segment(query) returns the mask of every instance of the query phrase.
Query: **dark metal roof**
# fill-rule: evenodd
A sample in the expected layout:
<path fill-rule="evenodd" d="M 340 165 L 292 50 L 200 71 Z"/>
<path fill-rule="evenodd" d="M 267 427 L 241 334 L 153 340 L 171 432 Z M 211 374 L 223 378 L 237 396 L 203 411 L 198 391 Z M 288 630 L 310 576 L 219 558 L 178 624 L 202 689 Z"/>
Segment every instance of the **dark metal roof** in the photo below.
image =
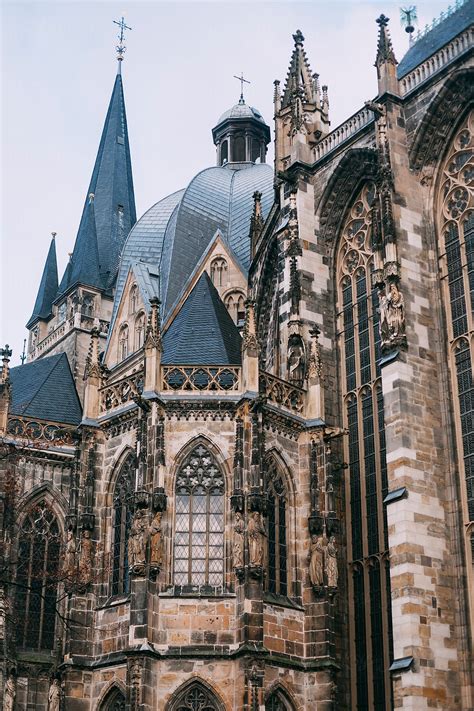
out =
<path fill-rule="evenodd" d="M 10 377 L 12 389 L 12 399 L 10 407 L 10 414 L 60 423 L 78 425 L 82 418 L 82 410 L 66 353 L 43 358 L 12 368 L 10 372 Z"/>
<path fill-rule="evenodd" d="M 56 295 L 58 287 L 58 275 L 56 253 L 55 240 L 53 236 L 48 252 L 43 272 L 34 307 L 33 312 L 26 326 L 29 329 L 37 319 L 46 319 L 52 314 L 52 305 Z"/>
<path fill-rule="evenodd" d="M 176 316 L 163 336 L 163 364 L 187 365 L 237 365 L 241 363 L 241 339 L 240 334 L 219 295 L 206 272 L 204 271 Z"/>
<path fill-rule="evenodd" d="M 221 115 L 216 125 L 216 127 L 225 121 L 231 119 L 231 120 L 238 119 L 246 119 L 250 118 L 256 119 L 266 125 L 265 121 L 258 109 L 246 104 L 245 101 L 241 100 L 236 104 Z"/>
<path fill-rule="evenodd" d="M 414 42 L 400 62 L 397 69 L 398 78 L 400 79 L 419 65 L 462 32 L 474 22 L 474 0 L 469 0 L 452 13 L 448 15 L 425 34 Z"/>
<path fill-rule="evenodd" d="M 58 296 L 74 284 L 79 283 L 100 288 L 109 288 L 115 281 L 121 249 L 130 230 L 136 221 L 136 214 L 128 133 L 122 80 L 121 76 L 117 74 L 85 203 L 71 262 L 62 279 Z M 93 207 L 89 197 L 94 194 Z"/>

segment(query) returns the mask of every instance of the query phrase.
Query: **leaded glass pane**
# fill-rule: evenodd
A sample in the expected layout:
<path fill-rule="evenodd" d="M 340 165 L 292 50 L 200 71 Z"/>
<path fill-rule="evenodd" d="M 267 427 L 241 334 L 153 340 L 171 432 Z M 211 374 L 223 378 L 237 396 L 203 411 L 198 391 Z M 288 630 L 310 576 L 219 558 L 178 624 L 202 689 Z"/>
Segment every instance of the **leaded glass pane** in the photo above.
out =
<path fill-rule="evenodd" d="M 176 507 L 174 561 L 174 581 L 176 585 L 190 585 L 194 586 L 209 585 L 221 588 L 223 583 L 224 529 L 224 481 L 223 476 L 213 456 L 201 443 L 194 448 L 182 464 L 176 479 Z"/>
<path fill-rule="evenodd" d="M 285 595 L 289 594 L 287 582 L 288 577 L 287 564 L 287 524 L 286 517 L 287 497 L 285 483 L 273 460 L 268 460 L 266 473 L 267 479 L 268 503 L 267 510 L 268 544 L 267 555 L 267 584 L 269 592 Z"/>
<path fill-rule="evenodd" d="M 131 454 L 123 464 L 116 481 L 113 499 L 113 538 L 112 561 L 112 595 L 125 594 L 129 593 L 128 540 L 132 516 L 131 499 L 134 489 L 134 479 L 135 467 L 134 458 Z"/>
<path fill-rule="evenodd" d="M 170 707 L 170 711 L 221 711 L 222 707 L 218 702 L 213 693 L 198 682 L 196 682 L 182 691 L 177 693 L 176 698 L 171 701 Z"/>

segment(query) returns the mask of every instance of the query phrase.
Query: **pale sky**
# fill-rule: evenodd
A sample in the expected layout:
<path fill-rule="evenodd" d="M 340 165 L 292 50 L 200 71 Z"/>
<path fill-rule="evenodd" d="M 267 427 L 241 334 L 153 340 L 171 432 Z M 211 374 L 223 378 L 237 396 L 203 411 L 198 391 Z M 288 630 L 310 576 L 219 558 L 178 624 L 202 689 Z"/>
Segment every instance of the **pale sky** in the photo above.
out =
<path fill-rule="evenodd" d="M 186 185 L 197 172 L 216 162 L 211 131 L 221 113 L 238 101 L 240 84 L 232 77 L 242 71 L 252 83 L 246 90 L 246 102 L 257 107 L 273 130 L 272 111 L 273 79 L 284 81 L 293 45 L 292 33 L 301 28 L 311 67 L 329 87 L 331 127 L 335 127 L 377 94 L 376 71 L 374 66 L 377 38 L 376 18 L 383 12 L 391 18 L 390 28 L 398 60 L 408 49 L 408 38 L 400 25 L 400 4 L 389 0 L 326 0 L 266 2 L 262 1 L 168 2 L 147 1 L 112 2 L 0 0 L 2 30 L 1 65 L 1 262 L 0 345 L 8 342 L 14 351 L 12 365 L 18 364 L 27 330 L 23 327 L 31 315 L 52 232 L 57 232 L 56 244 L 60 279 L 74 243 L 115 76 L 116 20 L 123 14 L 132 31 L 127 34 L 127 51 L 122 68 L 138 217 L 161 198 Z M 440 14 L 450 3 L 430 0 L 417 3 L 420 28 Z"/>

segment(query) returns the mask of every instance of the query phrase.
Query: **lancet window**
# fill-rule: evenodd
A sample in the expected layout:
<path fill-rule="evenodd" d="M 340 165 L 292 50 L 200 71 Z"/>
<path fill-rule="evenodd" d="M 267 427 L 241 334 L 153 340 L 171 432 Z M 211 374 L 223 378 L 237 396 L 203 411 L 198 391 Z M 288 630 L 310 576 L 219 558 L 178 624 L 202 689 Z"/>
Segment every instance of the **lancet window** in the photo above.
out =
<path fill-rule="evenodd" d="M 133 284 L 130 290 L 129 299 L 129 314 L 131 315 L 135 313 L 137 309 L 138 303 L 138 289 L 136 284 Z"/>
<path fill-rule="evenodd" d="M 228 266 L 226 261 L 223 257 L 218 257 L 213 260 L 210 267 L 210 275 L 214 286 L 219 287 L 224 286 L 226 282 Z"/>
<path fill-rule="evenodd" d="M 128 357 L 129 351 L 129 329 L 127 324 L 122 326 L 122 327 L 119 333 L 119 360 L 123 360 Z"/>
<path fill-rule="evenodd" d="M 293 711 L 293 706 L 287 700 L 279 690 L 273 692 L 267 700 L 265 704 L 265 711 Z"/>
<path fill-rule="evenodd" d="M 145 329 L 145 315 L 141 312 L 137 317 L 135 323 L 135 351 L 142 347 L 144 343 Z"/>
<path fill-rule="evenodd" d="M 115 689 L 109 693 L 101 705 L 101 711 L 125 711 L 126 706 L 126 702 L 124 694 L 122 693 L 120 689 Z"/>
<path fill-rule="evenodd" d="M 268 530 L 267 583 L 269 592 L 284 595 L 288 595 L 288 567 L 287 544 L 287 492 L 283 477 L 272 458 L 271 459 L 267 462 L 266 473 L 267 480 L 268 512 L 267 518 Z"/>
<path fill-rule="evenodd" d="M 439 261 L 447 324 L 450 356 L 449 361 L 452 378 L 452 388 L 455 400 L 454 414 L 459 464 L 464 480 L 466 527 L 470 531 L 472 563 L 474 560 L 474 527 L 467 524 L 474 524 L 474 389 L 473 384 L 474 314 L 474 110 L 471 110 L 457 130 L 442 166 L 439 188 L 437 212 L 439 240 Z"/>
<path fill-rule="evenodd" d="M 224 302 L 229 313 L 236 324 L 242 323 L 245 319 L 245 298 L 243 293 L 239 291 L 233 291 L 226 296 Z"/>
<path fill-rule="evenodd" d="M 113 496 L 113 521 L 112 554 L 112 580 L 111 591 L 112 595 L 129 594 L 128 542 L 132 516 L 132 498 L 134 489 L 135 457 L 131 453 L 122 465 L 115 484 Z"/>
<path fill-rule="evenodd" d="M 214 694 L 202 684 L 197 681 L 187 686 L 182 691 L 178 691 L 175 699 L 172 699 L 167 711 L 222 711 L 223 707 L 219 702 Z"/>
<path fill-rule="evenodd" d="M 59 524 L 54 513 L 44 500 L 30 507 L 20 525 L 16 585 L 17 644 L 21 648 L 34 651 L 53 650 L 55 643 L 55 631 L 57 615 L 57 606 L 61 540 Z"/>
<path fill-rule="evenodd" d="M 202 443 L 193 448 L 180 467 L 176 479 L 176 505 L 174 559 L 174 584 L 181 586 L 203 586 L 222 587 L 224 572 L 224 477 L 213 455 Z"/>
<path fill-rule="evenodd" d="M 390 665 L 391 637 L 389 571 L 382 559 L 387 548 L 387 528 L 383 500 L 388 490 L 385 445 L 383 402 L 380 379 L 380 339 L 378 327 L 378 299 L 371 283 L 373 260 L 371 245 L 371 211 L 375 198 L 375 185 L 367 182 L 358 193 L 346 216 L 340 237 L 337 258 L 338 302 L 338 343 L 342 352 L 341 386 L 344 403 L 345 425 L 349 432 L 346 455 L 350 470 L 347 487 L 349 544 L 348 554 L 353 573 L 349 580 L 352 606 L 351 650 L 354 662 L 357 693 L 356 708 L 374 711 L 383 711 L 390 706 L 390 683 L 387 670 Z"/>

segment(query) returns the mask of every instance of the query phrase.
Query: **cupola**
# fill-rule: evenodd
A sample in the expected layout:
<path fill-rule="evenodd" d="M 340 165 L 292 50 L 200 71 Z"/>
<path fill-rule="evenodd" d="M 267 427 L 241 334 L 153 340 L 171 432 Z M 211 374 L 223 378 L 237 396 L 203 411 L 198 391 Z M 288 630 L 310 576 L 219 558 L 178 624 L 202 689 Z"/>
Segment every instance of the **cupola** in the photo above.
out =
<path fill-rule="evenodd" d="M 267 146 L 270 141 L 270 129 L 257 109 L 246 104 L 242 94 L 239 102 L 222 114 L 216 125 L 212 130 L 213 140 L 217 150 L 217 165 L 221 166 L 230 163 L 264 163 L 267 150 Z"/>

